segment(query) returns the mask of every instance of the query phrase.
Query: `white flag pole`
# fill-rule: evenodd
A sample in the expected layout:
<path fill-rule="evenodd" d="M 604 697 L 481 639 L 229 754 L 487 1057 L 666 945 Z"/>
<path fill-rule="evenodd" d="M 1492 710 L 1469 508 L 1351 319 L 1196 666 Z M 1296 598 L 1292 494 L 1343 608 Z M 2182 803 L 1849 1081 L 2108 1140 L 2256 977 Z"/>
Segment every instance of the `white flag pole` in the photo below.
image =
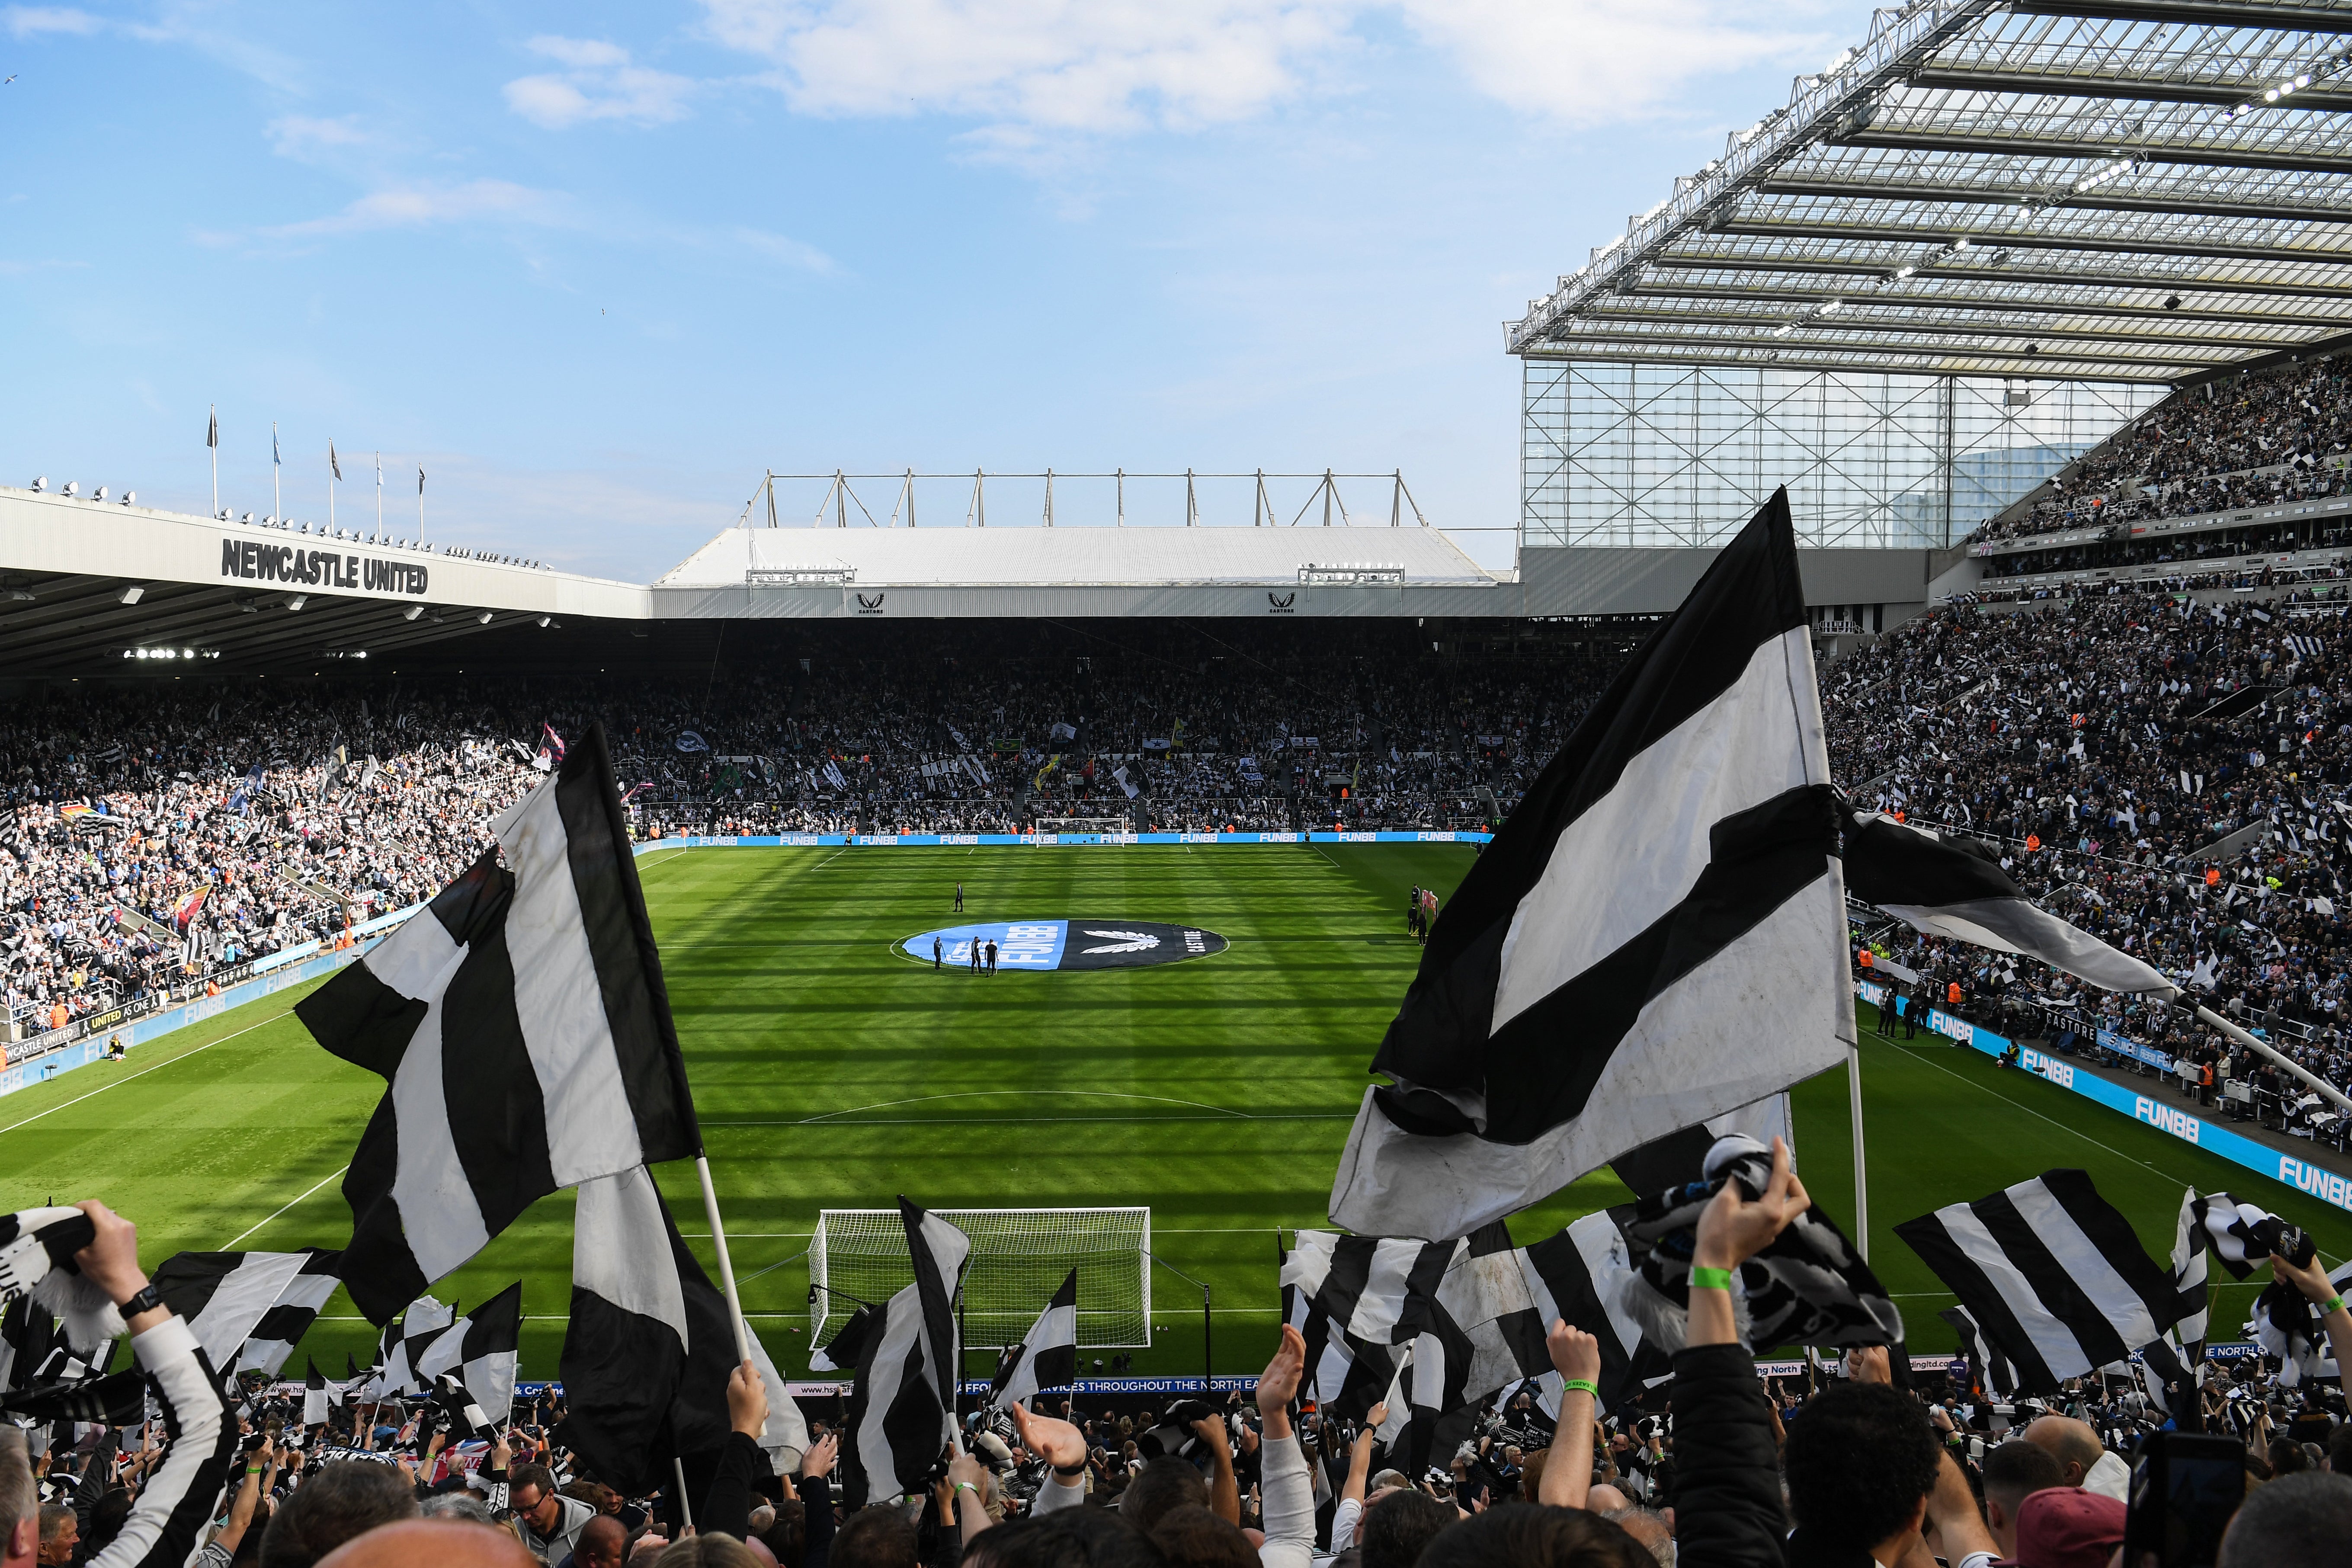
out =
<path fill-rule="evenodd" d="M 1854 1190 L 1854 1242 L 1863 1261 L 1868 1262 L 1869 1231 L 1860 1056 L 1858 1043 L 1850 1048 L 1848 1060 Z"/>
<path fill-rule="evenodd" d="M 687 1493 L 687 1486 L 681 1456 L 674 1456 L 674 1471 L 677 1484 L 679 1511 L 684 1530 L 688 1532 L 693 1532 L 694 1525 L 690 1504 Z"/>
<path fill-rule="evenodd" d="M 747 1328 L 740 1305 L 735 1277 L 707 1157 L 698 1153 L 696 1163 L 725 1296 L 735 1335 L 739 1363 L 752 1361 Z"/>
<path fill-rule="evenodd" d="M 2352 1100 L 2328 1083 L 2314 1075 L 2243 1028 L 2200 1004 L 2195 1007 L 2195 1016 L 2230 1038 L 2253 1050 L 2341 1108 L 2352 1110 Z"/>
<path fill-rule="evenodd" d="M 280 474 L 281 466 L 277 426 L 273 420 L 272 433 L 273 447 L 273 500 L 272 513 L 273 521 L 283 516 Z"/>

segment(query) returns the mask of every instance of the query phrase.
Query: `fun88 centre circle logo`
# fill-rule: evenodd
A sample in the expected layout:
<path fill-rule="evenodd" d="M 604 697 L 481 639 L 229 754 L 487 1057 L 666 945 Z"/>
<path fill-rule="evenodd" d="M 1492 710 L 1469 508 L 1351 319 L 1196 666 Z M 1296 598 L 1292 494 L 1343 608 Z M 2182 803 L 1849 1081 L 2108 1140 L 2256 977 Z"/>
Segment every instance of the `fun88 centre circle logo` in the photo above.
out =
<path fill-rule="evenodd" d="M 1228 940 L 1202 927 L 1108 917 L 1105 919 L 1046 919 L 966 924 L 921 932 L 897 944 L 902 953 L 920 963 L 966 969 L 986 966 L 986 944 L 994 942 L 999 970 L 1066 972 L 1155 966 L 1222 952 Z"/>

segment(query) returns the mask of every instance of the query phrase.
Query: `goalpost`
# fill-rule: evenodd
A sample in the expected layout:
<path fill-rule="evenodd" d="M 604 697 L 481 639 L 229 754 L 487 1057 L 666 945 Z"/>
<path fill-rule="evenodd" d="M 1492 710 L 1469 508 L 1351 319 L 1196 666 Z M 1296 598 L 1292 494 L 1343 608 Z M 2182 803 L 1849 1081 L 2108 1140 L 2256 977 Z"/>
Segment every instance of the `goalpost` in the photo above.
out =
<path fill-rule="evenodd" d="M 931 1211 L 969 1236 L 973 1247 L 963 1278 L 961 1300 L 966 1342 L 972 1347 L 1000 1347 L 1020 1342 L 1072 1268 L 1077 1269 L 1077 1336 L 1080 1348 L 1148 1348 L 1151 1342 L 1150 1209 L 1136 1208 L 940 1209 Z M 808 1255 L 811 1282 L 811 1345 L 822 1345 L 863 1303 L 880 1304 L 913 1281 L 905 1228 L 897 1209 L 821 1210 Z"/>
<path fill-rule="evenodd" d="M 1132 819 L 1126 816 L 1078 816 L 1055 817 L 1042 816 L 1035 819 L 1035 828 L 1040 834 L 1087 833 L 1111 835 L 1132 833 L 1135 829 Z"/>

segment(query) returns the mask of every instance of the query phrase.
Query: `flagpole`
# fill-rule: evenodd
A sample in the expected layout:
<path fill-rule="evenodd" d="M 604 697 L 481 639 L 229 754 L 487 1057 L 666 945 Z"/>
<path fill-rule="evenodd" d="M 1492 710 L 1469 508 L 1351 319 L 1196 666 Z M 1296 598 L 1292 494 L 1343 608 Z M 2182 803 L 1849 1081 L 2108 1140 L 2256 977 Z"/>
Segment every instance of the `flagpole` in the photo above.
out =
<path fill-rule="evenodd" d="M 2277 1051 L 2255 1036 L 2200 1003 L 2195 1009 L 2196 1016 L 2236 1042 L 2251 1048 L 2276 1066 L 2290 1073 L 2320 1094 L 2344 1109 L 2352 1110 L 2352 1099 Z"/>
<path fill-rule="evenodd" d="M 1858 1042 L 1850 1047 L 1848 1062 L 1853 1165 L 1855 1243 L 1864 1263 L 1868 1261 L 1869 1230 L 1860 1054 Z"/>
<path fill-rule="evenodd" d="M 331 530 L 334 523 L 336 486 L 339 478 L 332 442 L 331 437 L 330 517 Z"/>
<path fill-rule="evenodd" d="M 281 483 L 278 428 L 273 420 L 273 518 L 283 518 Z"/>
<path fill-rule="evenodd" d="M 739 1363 L 752 1361 L 747 1327 L 740 1305 L 737 1285 L 707 1157 L 698 1152 L 696 1165 L 736 1342 Z"/>
<path fill-rule="evenodd" d="M 212 476 L 212 514 L 215 520 L 219 517 L 217 459 L 218 444 L 217 436 L 217 416 L 216 405 L 211 405 L 208 425 L 208 447 L 210 451 Z"/>

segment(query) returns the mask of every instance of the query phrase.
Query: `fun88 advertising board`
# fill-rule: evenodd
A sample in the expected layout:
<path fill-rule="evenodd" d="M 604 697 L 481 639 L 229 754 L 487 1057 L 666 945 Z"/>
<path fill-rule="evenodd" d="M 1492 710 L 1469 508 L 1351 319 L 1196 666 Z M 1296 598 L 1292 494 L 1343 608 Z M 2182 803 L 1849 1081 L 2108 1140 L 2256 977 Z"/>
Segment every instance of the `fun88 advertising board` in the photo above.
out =
<path fill-rule="evenodd" d="M 1113 917 L 1098 919 L 1047 918 L 963 924 L 910 935 L 897 945 L 904 956 L 942 968 L 985 968 L 989 944 L 994 944 L 997 969 L 1062 973 L 1160 965 L 1223 952 L 1227 944 L 1223 936 L 1201 927 Z"/>

